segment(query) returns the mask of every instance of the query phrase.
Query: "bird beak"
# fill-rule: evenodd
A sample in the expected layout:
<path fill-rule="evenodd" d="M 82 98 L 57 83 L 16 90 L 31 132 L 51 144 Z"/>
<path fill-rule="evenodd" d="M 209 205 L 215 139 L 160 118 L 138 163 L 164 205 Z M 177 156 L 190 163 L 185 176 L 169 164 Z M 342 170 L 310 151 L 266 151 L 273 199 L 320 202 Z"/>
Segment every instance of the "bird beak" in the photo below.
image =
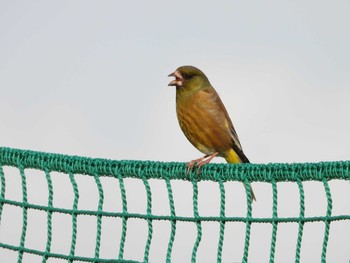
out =
<path fill-rule="evenodd" d="M 176 71 L 168 75 L 168 77 L 175 77 L 175 79 L 171 81 L 168 85 L 169 86 L 175 86 L 177 87 L 182 86 L 183 77 L 182 76 L 179 71 Z"/>

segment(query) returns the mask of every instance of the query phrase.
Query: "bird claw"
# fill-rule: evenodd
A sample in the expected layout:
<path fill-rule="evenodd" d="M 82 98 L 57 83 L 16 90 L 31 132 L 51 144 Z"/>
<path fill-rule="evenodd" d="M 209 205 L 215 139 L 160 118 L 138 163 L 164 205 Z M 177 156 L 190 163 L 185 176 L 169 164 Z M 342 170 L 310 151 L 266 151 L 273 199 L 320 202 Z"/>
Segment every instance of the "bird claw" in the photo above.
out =
<path fill-rule="evenodd" d="M 200 172 L 201 167 L 206 164 L 210 162 L 212 160 L 209 158 L 205 160 L 201 160 L 201 161 L 197 163 L 197 174 L 196 172 L 197 176 Z"/>
<path fill-rule="evenodd" d="M 193 160 L 188 163 L 187 164 L 186 176 L 188 175 L 190 171 L 196 163 L 197 167 L 203 160 L 203 159 L 207 158 L 207 156 L 203 156 L 203 157 Z M 199 170 L 200 166 L 197 171 L 197 175 L 199 172 Z"/>

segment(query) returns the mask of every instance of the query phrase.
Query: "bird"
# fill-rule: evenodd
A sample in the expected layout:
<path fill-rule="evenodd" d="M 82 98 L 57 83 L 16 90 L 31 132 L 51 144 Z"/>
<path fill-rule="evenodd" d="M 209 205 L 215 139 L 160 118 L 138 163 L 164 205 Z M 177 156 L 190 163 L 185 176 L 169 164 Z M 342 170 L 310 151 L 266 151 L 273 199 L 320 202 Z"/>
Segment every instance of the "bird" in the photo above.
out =
<path fill-rule="evenodd" d="M 167 76 L 176 78 L 167 85 L 176 87 L 176 113 L 180 127 L 186 137 L 194 147 L 204 154 L 203 157 L 190 161 L 187 165 L 187 173 L 196 165 L 198 174 L 202 166 L 208 163 L 215 157 L 223 157 L 229 163 L 237 164 L 240 163 L 249 163 L 249 160 L 244 153 L 240 142 L 238 136 L 226 109 L 218 94 L 209 81 L 206 75 L 199 69 L 193 66 L 187 65 L 178 67 L 174 72 Z M 250 191 L 252 200 L 256 200 L 254 193 L 250 184 Z"/>

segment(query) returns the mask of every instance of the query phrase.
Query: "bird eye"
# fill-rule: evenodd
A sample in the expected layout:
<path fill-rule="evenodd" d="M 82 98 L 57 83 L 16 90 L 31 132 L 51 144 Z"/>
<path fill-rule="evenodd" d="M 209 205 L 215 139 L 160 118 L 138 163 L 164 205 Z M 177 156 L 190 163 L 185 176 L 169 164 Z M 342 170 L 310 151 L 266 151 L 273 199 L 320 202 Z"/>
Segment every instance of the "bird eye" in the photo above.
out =
<path fill-rule="evenodd" d="M 190 79 L 192 76 L 188 74 L 185 73 L 181 75 L 186 79 Z"/>

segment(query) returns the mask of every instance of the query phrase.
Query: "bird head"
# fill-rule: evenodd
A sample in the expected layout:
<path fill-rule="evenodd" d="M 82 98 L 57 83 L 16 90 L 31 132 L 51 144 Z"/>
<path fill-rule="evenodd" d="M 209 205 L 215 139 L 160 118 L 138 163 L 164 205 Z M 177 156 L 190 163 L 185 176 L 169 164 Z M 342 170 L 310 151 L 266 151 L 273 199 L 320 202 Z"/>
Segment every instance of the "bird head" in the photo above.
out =
<path fill-rule="evenodd" d="M 177 67 L 176 71 L 168 75 L 170 77 L 175 77 L 175 79 L 171 81 L 168 85 L 169 86 L 175 86 L 177 89 L 196 90 L 210 86 L 209 80 L 203 72 L 197 68 L 192 66 L 182 66 L 178 68 Z"/>

